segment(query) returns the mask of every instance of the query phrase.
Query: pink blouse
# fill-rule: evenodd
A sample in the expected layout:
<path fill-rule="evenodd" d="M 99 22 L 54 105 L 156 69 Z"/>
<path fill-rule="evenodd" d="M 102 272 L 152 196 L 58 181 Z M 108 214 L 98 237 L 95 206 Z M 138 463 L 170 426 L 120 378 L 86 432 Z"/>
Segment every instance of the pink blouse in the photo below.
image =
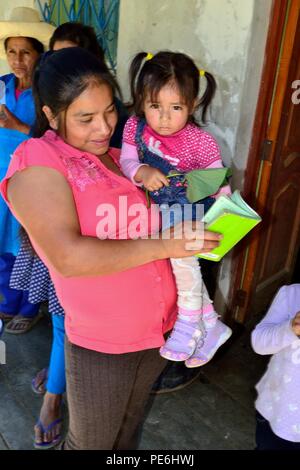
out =
<path fill-rule="evenodd" d="M 174 134 L 166 136 L 159 135 L 146 123 L 143 132 L 143 140 L 147 148 L 153 153 L 168 161 L 174 167 L 179 171 L 187 172 L 198 169 L 221 168 L 223 167 L 220 150 L 215 138 L 210 134 L 192 123 L 188 123 L 184 128 Z M 138 170 L 143 164 L 139 159 L 135 138 L 139 118 L 132 116 L 127 120 L 123 134 L 123 142 L 120 160 L 122 171 L 135 185 L 142 186 L 142 183 L 137 183 L 134 178 Z M 226 185 L 219 189 L 217 193 L 211 196 L 217 197 L 222 194 L 231 195 L 230 185 Z"/>
<path fill-rule="evenodd" d="M 72 343 L 85 348 L 108 353 L 123 353 L 159 347 L 164 343 L 163 335 L 172 328 L 177 314 L 176 307 L 177 293 L 169 260 L 159 260 L 134 268 L 104 276 L 76 277 L 64 277 L 56 271 L 40 248 L 32 241 L 35 250 L 49 269 L 60 302 L 66 313 L 65 323 L 67 336 Z M 14 154 L 6 176 L 1 184 L 1 191 L 8 204 L 7 195 L 7 183 L 14 173 L 32 166 L 44 166 L 57 170 L 65 177 L 72 191 L 76 207 L 82 235 L 90 237 L 128 239 L 130 222 L 135 220 L 136 214 L 124 216 L 126 209 L 135 204 L 147 205 L 144 193 L 127 179 L 112 172 L 95 156 L 70 146 L 52 131 L 47 131 L 42 138 L 27 140 L 18 147 Z M 107 225 L 101 222 L 101 204 L 109 204 L 116 210 L 116 230 L 107 230 Z M 147 209 L 140 223 L 141 235 L 158 230 L 158 219 L 149 224 L 150 209 Z M 111 156 L 117 164 L 120 150 L 110 149 Z"/>
<path fill-rule="evenodd" d="M 188 123 L 184 128 L 174 134 L 163 136 L 158 134 L 146 124 L 143 133 L 143 139 L 148 149 L 165 159 L 180 171 L 184 172 L 202 168 L 208 168 L 214 163 L 219 167 L 223 166 L 219 147 L 214 137 L 210 134 L 192 123 Z M 137 116 L 131 116 L 126 123 L 123 134 L 123 143 L 136 146 L 135 137 L 138 121 Z"/>

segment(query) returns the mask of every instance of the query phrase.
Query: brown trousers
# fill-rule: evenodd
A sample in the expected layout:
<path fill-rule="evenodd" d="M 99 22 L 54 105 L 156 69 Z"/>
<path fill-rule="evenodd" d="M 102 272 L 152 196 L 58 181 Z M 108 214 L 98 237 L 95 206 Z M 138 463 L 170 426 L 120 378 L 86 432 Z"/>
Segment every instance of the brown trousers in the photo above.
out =
<path fill-rule="evenodd" d="M 123 450 L 136 448 L 137 442 L 137 432 L 144 416 L 145 408 L 153 384 L 166 365 L 166 361 L 160 357 L 158 349 L 153 349 L 123 354 L 111 354 L 101 353 L 76 346 L 66 340 L 65 354 L 66 354 L 67 395 L 69 414 L 69 428 L 63 449 L 68 450 Z"/>

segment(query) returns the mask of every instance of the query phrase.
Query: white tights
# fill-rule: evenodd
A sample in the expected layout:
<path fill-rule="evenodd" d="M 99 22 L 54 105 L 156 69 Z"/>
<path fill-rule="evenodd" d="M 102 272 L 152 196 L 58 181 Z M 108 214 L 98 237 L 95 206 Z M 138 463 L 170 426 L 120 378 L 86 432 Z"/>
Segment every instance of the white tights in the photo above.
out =
<path fill-rule="evenodd" d="M 206 318 L 211 317 L 212 320 L 218 317 L 214 311 L 212 303 L 203 280 L 199 264 L 196 257 L 192 256 L 187 258 L 179 259 L 170 259 L 171 262 L 176 282 L 178 294 L 178 299 L 177 303 L 179 308 L 179 312 L 184 315 L 199 314 Z"/>

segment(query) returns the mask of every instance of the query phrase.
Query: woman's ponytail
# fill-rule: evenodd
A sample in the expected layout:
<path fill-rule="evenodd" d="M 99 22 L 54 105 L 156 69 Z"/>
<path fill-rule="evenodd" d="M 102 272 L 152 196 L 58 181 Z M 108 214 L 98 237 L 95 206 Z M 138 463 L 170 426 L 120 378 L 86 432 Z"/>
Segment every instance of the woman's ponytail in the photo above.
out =
<path fill-rule="evenodd" d="M 42 66 L 46 59 L 50 54 L 47 52 L 40 57 L 35 66 L 33 74 L 32 85 L 32 91 L 34 99 L 35 106 L 36 118 L 33 127 L 33 137 L 41 137 L 46 131 L 50 129 L 49 123 L 47 118 L 45 114 L 42 109 L 44 105 L 41 95 L 39 87 L 40 71 L 41 66 Z"/>

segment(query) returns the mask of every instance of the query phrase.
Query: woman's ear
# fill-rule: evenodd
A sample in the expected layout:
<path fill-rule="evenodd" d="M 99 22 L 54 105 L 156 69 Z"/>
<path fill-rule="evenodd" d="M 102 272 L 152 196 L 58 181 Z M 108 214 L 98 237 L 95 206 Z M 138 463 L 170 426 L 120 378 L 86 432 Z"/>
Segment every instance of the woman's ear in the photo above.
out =
<path fill-rule="evenodd" d="M 53 116 L 53 114 L 51 110 L 48 106 L 44 105 L 42 108 L 42 110 L 46 116 L 50 126 L 53 130 L 58 130 L 58 117 Z"/>

